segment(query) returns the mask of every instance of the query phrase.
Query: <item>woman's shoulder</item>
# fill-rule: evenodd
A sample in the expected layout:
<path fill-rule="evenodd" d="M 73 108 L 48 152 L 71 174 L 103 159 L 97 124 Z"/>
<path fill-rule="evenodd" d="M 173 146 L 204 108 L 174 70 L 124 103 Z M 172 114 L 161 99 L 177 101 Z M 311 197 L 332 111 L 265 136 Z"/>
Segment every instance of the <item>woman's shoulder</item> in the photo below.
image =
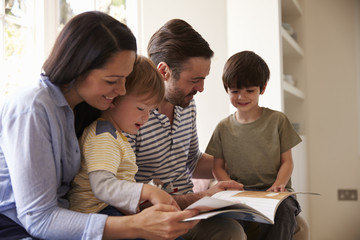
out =
<path fill-rule="evenodd" d="M 39 82 L 28 87 L 19 89 L 15 92 L 11 93 L 6 99 L 3 104 L 1 108 L 2 114 L 6 114 L 13 115 L 23 114 L 33 112 L 38 112 L 47 111 L 60 105 L 68 104 L 67 103 L 60 90 L 55 86 L 51 84 L 48 85 L 40 80 Z"/>

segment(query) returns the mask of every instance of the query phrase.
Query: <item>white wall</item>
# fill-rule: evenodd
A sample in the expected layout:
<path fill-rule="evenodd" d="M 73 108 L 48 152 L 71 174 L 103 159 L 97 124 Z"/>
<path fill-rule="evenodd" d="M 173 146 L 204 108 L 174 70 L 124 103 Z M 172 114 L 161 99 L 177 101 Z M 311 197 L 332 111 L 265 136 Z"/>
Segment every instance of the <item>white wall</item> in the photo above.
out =
<path fill-rule="evenodd" d="M 358 77 L 359 59 L 357 48 L 359 41 L 358 35 L 359 27 L 358 19 L 359 7 L 355 0 L 346 0 L 342 1 L 334 0 L 306 0 L 305 12 L 306 24 L 306 42 L 305 53 L 308 84 L 307 91 L 307 99 L 308 108 L 307 119 L 309 171 L 310 175 L 310 187 L 312 191 L 319 191 L 323 196 L 310 198 L 311 212 L 312 239 L 319 240 L 351 240 L 360 239 L 360 201 L 337 201 L 337 189 L 341 188 L 348 189 L 360 189 L 360 169 L 358 129 L 359 125 L 358 113 L 359 105 Z"/>
<path fill-rule="evenodd" d="M 280 111 L 284 110 L 283 101 L 283 96 L 281 86 L 282 72 L 282 68 L 280 30 L 280 0 L 227 0 L 227 11 L 226 15 L 227 19 L 228 39 L 228 57 L 240 51 L 249 50 L 253 51 L 262 57 L 268 65 L 270 70 L 270 78 L 265 93 L 260 98 L 259 105 Z M 230 106 L 231 112 L 235 112 L 235 108 Z"/>

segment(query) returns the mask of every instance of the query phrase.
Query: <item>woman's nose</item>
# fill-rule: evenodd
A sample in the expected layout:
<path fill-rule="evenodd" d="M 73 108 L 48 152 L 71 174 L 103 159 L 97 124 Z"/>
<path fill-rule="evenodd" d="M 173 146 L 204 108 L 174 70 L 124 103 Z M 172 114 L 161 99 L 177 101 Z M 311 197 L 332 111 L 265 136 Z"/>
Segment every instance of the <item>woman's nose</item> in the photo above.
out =
<path fill-rule="evenodd" d="M 125 81 L 125 79 L 122 79 L 118 81 L 115 86 L 114 92 L 117 94 L 122 96 L 126 94 Z"/>

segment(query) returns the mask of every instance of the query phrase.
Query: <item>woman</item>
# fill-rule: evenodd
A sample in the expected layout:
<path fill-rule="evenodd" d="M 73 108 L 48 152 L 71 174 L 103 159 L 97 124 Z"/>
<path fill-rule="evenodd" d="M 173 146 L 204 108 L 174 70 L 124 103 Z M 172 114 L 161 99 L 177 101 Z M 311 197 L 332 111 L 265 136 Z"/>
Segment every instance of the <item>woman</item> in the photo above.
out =
<path fill-rule="evenodd" d="M 179 211 L 172 205 L 158 205 L 147 209 L 136 215 L 121 217 L 110 217 L 99 214 L 83 214 L 68 210 L 68 203 L 66 196 L 71 181 L 79 169 L 80 161 L 80 153 L 74 125 L 74 110 L 77 106 L 88 105 L 99 110 L 104 110 L 110 107 L 114 98 L 125 93 L 125 78 L 131 73 L 136 56 L 136 41 L 130 30 L 123 24 L 102 12 L 87 12 L 74 17 L 64 28 L 57 38 L 53 50 L 43 66 L 44 71 L 37 86 L 12 97 L 0 109 L 0 238 L 15 239 L 31 237 L 46 239 L 81 239 L 126 238 L 171 239 L 187 232 L 195 223 L 180 223 L 182 219 L 192 216 L 197 212 L 187 211 Z"/>

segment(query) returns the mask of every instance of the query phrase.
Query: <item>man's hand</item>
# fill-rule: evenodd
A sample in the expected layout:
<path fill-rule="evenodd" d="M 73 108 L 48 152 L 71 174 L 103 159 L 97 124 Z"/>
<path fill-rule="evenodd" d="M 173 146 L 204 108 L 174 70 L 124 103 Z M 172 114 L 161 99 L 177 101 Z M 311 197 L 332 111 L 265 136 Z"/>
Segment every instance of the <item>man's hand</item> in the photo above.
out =
<path fill-rule="evenodd" d="M 221 191 L 230 190 L 243 190 L 243 184 L 237 182 L 232 180 L 228 180 L 230 181 L 221 181 L 219 182 L 215 185 L 204 192 L 206 196 L 211 196 L 216 193 Z"/>

